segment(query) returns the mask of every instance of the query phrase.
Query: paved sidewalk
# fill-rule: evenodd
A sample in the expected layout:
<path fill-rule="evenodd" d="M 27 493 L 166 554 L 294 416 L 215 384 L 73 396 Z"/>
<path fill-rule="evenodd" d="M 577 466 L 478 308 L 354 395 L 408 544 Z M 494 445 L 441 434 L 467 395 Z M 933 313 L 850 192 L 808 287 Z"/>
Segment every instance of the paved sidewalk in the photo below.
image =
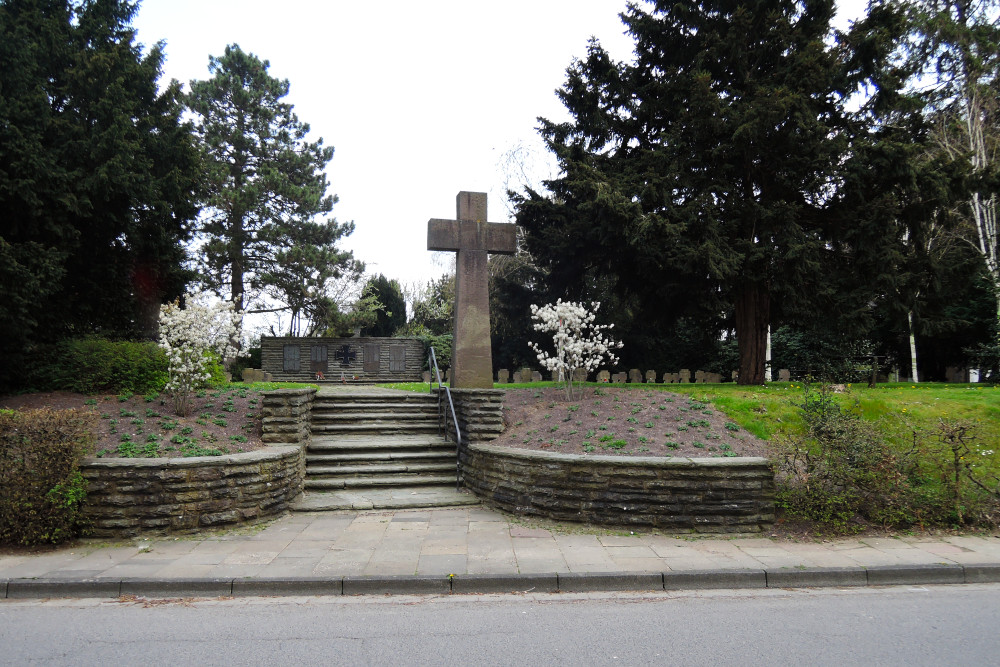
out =
<path fill-rule="evenodd" d="M 840 539 L 826 542 L 789 542 L 766 537 L 670 536 L 565 526 L 551 529 L 524 526 L 503 514 L 479 507 L 435 509 L 298 513 L 281 518 L 262 529 L 208 536 L 146 538 L 112 544 L 86 543 L 38 555 L 0 555 L 0 597 L 116 597 L 129 594 L 150 597 L 289 594 L 417 593 L 677 589 L 947 583 L 1000 581 L 1000 536 L 961 536 Z"/>

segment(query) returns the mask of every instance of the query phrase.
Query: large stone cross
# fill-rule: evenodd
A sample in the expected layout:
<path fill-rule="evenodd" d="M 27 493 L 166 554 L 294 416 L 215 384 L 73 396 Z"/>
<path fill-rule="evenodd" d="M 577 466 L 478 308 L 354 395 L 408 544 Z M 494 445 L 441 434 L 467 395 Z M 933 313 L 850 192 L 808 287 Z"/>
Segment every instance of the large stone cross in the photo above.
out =
<path fill-rule="evenodd" d="M 493 388 L 493 378 L 491 348 L 487 258 L 489 253 L 514 254 L 516 247 L 515 225 L 487 222 L 487 193 L 460 192 L 457 197 L 457 220 L 430 219 L 428 223 L 428 250 L 443 251 L 457 251 L 454 315 L 454 336 L 452 346 L 451 383 L 452 388 Z"/>

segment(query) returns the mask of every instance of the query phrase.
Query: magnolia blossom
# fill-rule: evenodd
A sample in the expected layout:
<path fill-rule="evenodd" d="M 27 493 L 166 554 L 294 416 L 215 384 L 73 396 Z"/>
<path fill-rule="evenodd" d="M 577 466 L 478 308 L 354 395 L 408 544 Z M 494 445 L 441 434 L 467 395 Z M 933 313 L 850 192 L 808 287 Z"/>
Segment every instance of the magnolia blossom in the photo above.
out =
<path fill-rule="evenodd" d="M 613 324 L 602 325 L 595 323 L 596 313 L 600 306 L 599 302 L 592 303 L 589 311 L 583 303 L 559 301 L 540 307 L 536 305 L 531 306 L 532 318 L 537 321 L 533 328 L 538 331 L 553 332 L 554 355 L 529 342 L 543 367 L 558 374 L 560 380 L 566 379 L 567 396 L 572 397 L 573 376 L 577 370 L 585 369 L 588 373 L 598 368 L 605 356 L 613 366 L 619 360 L 612 350 L 621 348 L 622 344 L 603 332 L 613 328 Z"/>
<path fill-rule="evenodd" d="M 163 305 L 160 310 L 159 323 L 160 327 L 159 346 L 165 350 L 169 366 L 169 381 L 164 389 L 173 395 L 175 411 L 180 415 L 186 415 L 190 408 L 190 395 L 192 391 L 206 382 L 211 377 L 208 368 L 210 360 L 206 353 L 214 350 L 223 359 L 234 350 L 233 342 L 237 337 L 242 320 L 242 314 L 235 310 L 231 302 L 211 302 L 206 294 L 190 291 L 185 298 L 186 306 L 182 309 L 178 301 Z"/>

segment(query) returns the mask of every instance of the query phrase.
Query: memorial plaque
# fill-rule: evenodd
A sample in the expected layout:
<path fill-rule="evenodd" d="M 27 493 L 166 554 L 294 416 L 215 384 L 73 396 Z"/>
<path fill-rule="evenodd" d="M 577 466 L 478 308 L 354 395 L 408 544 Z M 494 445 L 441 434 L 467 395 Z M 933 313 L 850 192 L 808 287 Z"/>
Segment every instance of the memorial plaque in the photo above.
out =
<path fill-rule="evenodd" d="M 403 346 L 394 345 L 389 347 L 389 371 L 392 373 L 401 373 L 405 371 L 406 354 Z"/>
<path fill-rule="evenodd" d="M 312 373 L 325 373 L 328 369 L 328 349 L 326 345 L 312 345 L 310 352 L 311 357 L 310 364 L 310 369 Z"/>
<path fill-rule="evenodd" d="M 298 345 L 283 345 L 283 372 L 296 372 L 300 371 L 300 349 Z"/>
<path fill-rule="evenodd" d="M 380 362 L 381 346 L 376 343 L 365 343 L 362 348 L 363 369 L 366 374 L 378 374 L 380 367 Z"/>

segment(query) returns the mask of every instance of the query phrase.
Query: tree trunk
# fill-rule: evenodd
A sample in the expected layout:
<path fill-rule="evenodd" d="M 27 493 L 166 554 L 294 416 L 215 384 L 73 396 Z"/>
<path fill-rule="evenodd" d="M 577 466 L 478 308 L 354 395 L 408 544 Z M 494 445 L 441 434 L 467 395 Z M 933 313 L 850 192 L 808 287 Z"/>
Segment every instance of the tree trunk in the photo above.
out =
<path fill-rule="evenodd" d="M 768 287 L 765 283 L 747 282 L 741 289 L 735 304 L 735 326 L 739 355 L 739 370 L 738 385 L 763 385 L 765 381 L 765 367 L 767 334 L 769 323 L 769 311 L 770 303 Z"/>
<path fill-rule="evenodd" d="M 911 381 L 915 383 L 919 382 L 918 376 L 917 355 L 915 340 L 915 334 L 913 322 L 913 311 L 908 312 L 909 339 L 911 366 Z"/>

